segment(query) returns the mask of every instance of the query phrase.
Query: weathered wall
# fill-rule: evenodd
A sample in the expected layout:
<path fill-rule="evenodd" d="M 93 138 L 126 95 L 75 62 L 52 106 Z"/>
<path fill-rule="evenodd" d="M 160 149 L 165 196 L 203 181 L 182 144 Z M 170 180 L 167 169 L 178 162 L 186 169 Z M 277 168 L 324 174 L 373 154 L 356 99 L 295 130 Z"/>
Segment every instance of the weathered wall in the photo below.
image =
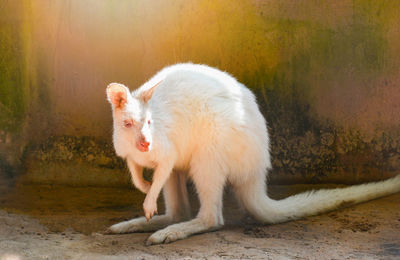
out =
<path fill-rule="evenodd" d="M 318 182 L 356 182 L 385 178 L 400 171 L 400 63 L 400 3 L 396 1 L 211 1 L 104 1 L 4 1 L 0 2 L 0 58 L 0 113 L 1 117 L 0 156 L 3 165 L 17 165 L 20 161 L 25 167 L 25 180 L 45 182 L 59 182 L 76 184 L 127 183 L 120 173 L 124 164 L 113 156 L 111 144 L 111 113 L 105 98 L 105 86 L 112 81 L 122 82 L 135 89 L 164 65 L 188 61 L 208 64 L 228 71 L 256 92 L 260 106 L 269 123 L 271 135 L 274 172 L 271 176 L 271 181 Z M 8 157 L 7 149 L 15 149 L 13 160 Z"/>

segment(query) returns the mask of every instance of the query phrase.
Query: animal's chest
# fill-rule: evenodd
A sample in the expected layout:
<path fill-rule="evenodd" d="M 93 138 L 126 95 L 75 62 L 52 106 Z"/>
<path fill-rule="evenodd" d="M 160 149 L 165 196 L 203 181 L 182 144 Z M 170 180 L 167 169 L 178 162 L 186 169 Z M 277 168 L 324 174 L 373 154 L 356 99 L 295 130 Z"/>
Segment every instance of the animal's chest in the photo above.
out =
<path fill-rule="evenodd" d="M 156 167 L 156 162 L 152 159 L 151 152 L 150 153 L 134 152 L 129 155 L 129 157 L 139 165 L 140 165 L 146 168 L 150 168 L 152 169 Z"/>

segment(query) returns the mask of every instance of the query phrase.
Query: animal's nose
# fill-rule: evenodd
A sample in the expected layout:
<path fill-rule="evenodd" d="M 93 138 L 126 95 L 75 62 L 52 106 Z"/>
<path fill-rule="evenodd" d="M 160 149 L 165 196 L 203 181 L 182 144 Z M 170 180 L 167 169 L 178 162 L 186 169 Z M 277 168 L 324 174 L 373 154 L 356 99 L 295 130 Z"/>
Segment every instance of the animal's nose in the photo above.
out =
<path fill-rule="evenodd" d="M 141 140 L 139 143 L 142 147 L 147 148 L 149 147 L 150 143 L 144 140 Z"/>
<path fill-rule="evenodd" d="M 148 152 L 149 150 L 150 142 L 147 142 L 145 138 L 144 137 L 143 135 L 142 137 L 140 137 L 136 144 L 138 150 L 142 152 Z"/>

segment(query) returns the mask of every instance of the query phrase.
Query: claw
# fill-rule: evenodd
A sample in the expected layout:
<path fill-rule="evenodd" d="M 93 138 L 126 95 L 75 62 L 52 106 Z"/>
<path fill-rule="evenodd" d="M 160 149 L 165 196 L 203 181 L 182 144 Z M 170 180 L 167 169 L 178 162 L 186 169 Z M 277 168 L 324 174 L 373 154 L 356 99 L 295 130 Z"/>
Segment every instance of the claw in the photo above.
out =
<path fill-rule="evenodd" d="M 157 207 L 157 206 L 156 202 L 152 203 L 146 200 L 144 201 L 143 207 L 146 219 L 148 221 L 156 214 L 158 214 Z"/>

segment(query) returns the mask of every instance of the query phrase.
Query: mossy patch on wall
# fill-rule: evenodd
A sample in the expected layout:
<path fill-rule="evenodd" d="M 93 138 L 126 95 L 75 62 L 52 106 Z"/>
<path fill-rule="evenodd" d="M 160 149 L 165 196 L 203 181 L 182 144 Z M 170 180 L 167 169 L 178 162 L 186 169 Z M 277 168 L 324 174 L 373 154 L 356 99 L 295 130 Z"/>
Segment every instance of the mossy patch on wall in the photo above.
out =
<path fill-rule="evenodd" d="M 19 131 L 25 115 L 27 105 L 26 102 L 26 83 L 24 75 L 24 68 L 23 57 L 24 53 L 21 52 L 22 46 L 21 40 L 19 35 L 14 33 L 18 28 L 18 24 L 8 23 L 4 23 L 3 20 L 0 24 L 0 89 L 0 128 L 4 131 Z"/>
<path fill-rule="evenodd" d="M 26 45 L 28 42 L 25 35 L 22 3 L 13 1 L 1 2 L 0 13 L 0 177 L 8 176 L 15 174 L 16 170 L 21 168 L 21 162 L 20 158 L 26 143 L 25 133 L 26 127 L 26 120 L 29 104 L 30 80 L 28 76 L 27 52 Z"/>
<path fill-rule="evenodd" d="M 124 164 L 122 160 L 116 157 L 113 146 L 103 140 L 97 138 L 91 137 L 61 136 L 56 137 L 50 137 L 47 141 L 29 149 L 31 158 L 37 160 L 45 162 L 68 162 L 72 161 L 77 162 L 83 162 L 94 166 L 113 169 L 116 168 L 123 168 Z"/>
<path fill-rule="evenodd" d="M 58 184 L 81 186 L 126 186 L 130 185 L 130 176 L 123 161 L 115 155 L 112 145 L 100 139 L 92 137 L 59 136 L 57 137 L 50 137 L 46 142 L 36 145 L 30 146 L 27 150 L 25 161 L 26 169 L 27 174 L 20 176 L 19 181 L 26 183 L 35 183 Z"/>

